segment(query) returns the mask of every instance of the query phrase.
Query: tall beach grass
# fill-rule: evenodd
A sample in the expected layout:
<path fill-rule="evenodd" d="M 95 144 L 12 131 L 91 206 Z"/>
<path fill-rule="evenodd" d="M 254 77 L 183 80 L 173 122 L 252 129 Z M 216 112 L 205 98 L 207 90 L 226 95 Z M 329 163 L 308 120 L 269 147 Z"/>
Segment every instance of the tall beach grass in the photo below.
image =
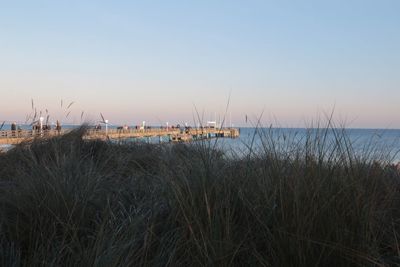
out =
<path fill-rule="evenodd" d="M 400 265 L 400 172 L 387 155 L 368 146 L 362 153 L 356 152 L 344 129 L 324 128 L 310 130 L 301 140 L 272 131 L 259 131 L 261 142 L 256 148 L 249 144 L 249 152 L 243 157 L 228 157 L 208 142 L 171 145 L 153 145 L 141 143 L 117 143 L 83 140 L 85 128 L 47 140 L 38 139 L 18 145 L 6 153 L 0 154 L 0 266 L 393 266 Z M 329 130 L 336 138 L 326 138 Z"/>

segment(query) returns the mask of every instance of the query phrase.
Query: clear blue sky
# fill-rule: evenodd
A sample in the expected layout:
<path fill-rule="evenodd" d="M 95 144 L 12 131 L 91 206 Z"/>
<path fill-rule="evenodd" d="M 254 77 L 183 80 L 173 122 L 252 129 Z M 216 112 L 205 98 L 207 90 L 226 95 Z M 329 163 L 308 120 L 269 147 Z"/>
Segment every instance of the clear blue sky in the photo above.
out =
<path fill-rule="evenodd" d="M 233 1 L 17 1 L 0 1 L 0 89 L 1 95 L 0 120 L 25 120 L 25 115 L 30 112 L 30 102 L 32 97 L 38 109 L 48 109 L 54 118 L 62 116 L 60 100 L 75 102 L 68 120 L 78 122 L 82 109 L 86 119 L 97 120 L 101 111 L 111 122 L 135 124 L 144 120 L 155 123 L 168 121 L 173 122 L 193 122 L 194 106 L 207 120 L 223 113 L 231 91 L 229 110 L 236 125 L 243 125 L 246 113 L 250 119 L 264 111 L 264 123 L 269 124 L 274 117 L 282 126 L 302 126 L 323 111 L 330 111 L 334 106 L 337 120 L 346 120 L 354 127 L 381 127 L 400 128 L 400 1 L 367 1 Z"/>

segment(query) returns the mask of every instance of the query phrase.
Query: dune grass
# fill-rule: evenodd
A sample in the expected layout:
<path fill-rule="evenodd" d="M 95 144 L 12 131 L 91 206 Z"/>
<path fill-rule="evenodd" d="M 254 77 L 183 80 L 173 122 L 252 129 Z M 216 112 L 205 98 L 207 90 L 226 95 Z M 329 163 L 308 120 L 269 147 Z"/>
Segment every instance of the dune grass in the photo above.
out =
<path fill-rule="evenodd" d="M 246 157 L 228 157 L 205 142 L 183 145 L 154 145 L 139 143 L 114 143 L 99 141 L 85 141 L 81 138 L 86 129 L 82 128 L 69 134 L 47 140 L 37 140 L 19 145 L 0 156 L 0 266 L 394 266 L 400 263 L 400 175 L 398 170 L 379 155 L 371 156 L 371 152 L 355 153 L 344 131 L 334 129 L 335 139 L 324 138 L 327 130 L 311 131 L 300 143 L 296 138 L 279 137 L 267 132 L 262 133 L 257 152 L 251 150 Z"/>

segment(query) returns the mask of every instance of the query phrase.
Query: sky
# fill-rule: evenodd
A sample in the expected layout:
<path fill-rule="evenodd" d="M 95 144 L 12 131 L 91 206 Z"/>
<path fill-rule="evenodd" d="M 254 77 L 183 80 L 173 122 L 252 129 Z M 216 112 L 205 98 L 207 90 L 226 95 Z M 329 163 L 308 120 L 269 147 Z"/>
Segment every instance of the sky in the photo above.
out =
<path fill-rule="evenodd" d="M 0 1 L 0 120 L 24 122 L 31 111 L 31 100 L 37 110 L 48 111 L 52 120 L 59 119 L 66 123 L 94 122 L 100 119 L 100 113 L 113 124 L 138 124 L 144 121 L 153 124 L 194 122 L 200 118 L 205 121 L 223 118 L 237 126 L 246 126 L 260 118 L 263 125 L 277 124 L 283 127 L 303 127 L 317 118 L 333 112 L 335 120 L 350 127 L 373 128 L 400 128 L 400 0 L 273 1 L 231 1 L 213 0 L 191 1 L 18 1 Z M 72 105 L 67 111 L 66 106 L 73 101 Z"/>

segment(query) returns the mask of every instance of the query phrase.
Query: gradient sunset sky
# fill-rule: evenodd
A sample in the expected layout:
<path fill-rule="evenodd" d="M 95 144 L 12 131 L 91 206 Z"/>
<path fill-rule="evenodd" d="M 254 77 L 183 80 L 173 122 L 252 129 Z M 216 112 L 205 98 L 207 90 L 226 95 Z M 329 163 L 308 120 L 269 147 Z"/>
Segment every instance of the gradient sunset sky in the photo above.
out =
<path fill-rule="evenodd" d="M 319 114 L 334 109 L 337 121 L 346 121 L 350 127 L 378 128 L 400 128 L 400 0 L 322 1 L 137 1 L 16 1 L 0 1 L 0 120 L 22 122 L 30 111 L 32 98 L 38 110 L 48 109 L 53 118 L 61 118 L 65 112 L 60 107 L 61 98 L 66 103 L 76 101 L 71 107 L 71 115 L 64 121 L 79 123 L 81 112 L 85 110 L 85 120 L 98 121 L 100 111 L 113 124 L 137 124 L 144 120 L 154 124 L 165 122 L 175 123 L 192 122 L 197 110 L 205 120 L 213 119 L 215 113 L 223 115 L 230 95 L 229 112 L 235 125 L 245 125 L 246 114 L 252 120 L 263 112 L 263 123 L 268 124 L 276 120 L 283 126 L 301 127 Z"/>

